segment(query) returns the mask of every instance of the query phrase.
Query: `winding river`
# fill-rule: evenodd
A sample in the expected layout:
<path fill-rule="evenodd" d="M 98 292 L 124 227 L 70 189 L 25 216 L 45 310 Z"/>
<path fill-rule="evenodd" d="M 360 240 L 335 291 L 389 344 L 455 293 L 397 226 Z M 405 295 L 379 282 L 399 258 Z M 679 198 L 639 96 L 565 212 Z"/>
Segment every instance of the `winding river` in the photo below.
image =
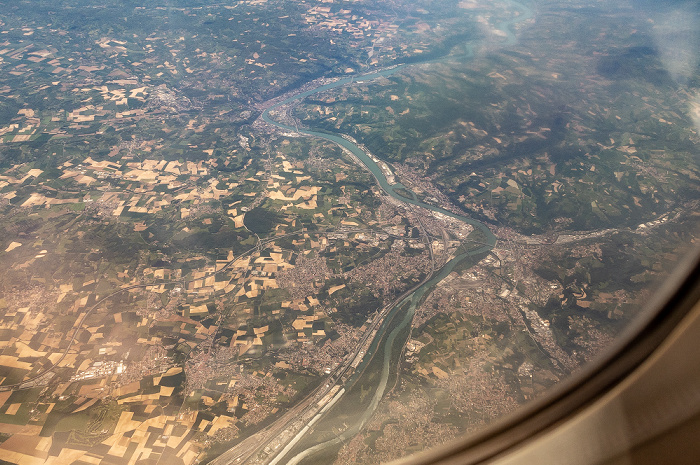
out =
<path fill-rule="evenodd" d="M 497 239 L 486 225 L 476 220 L 459 215 L 438 207 L 421 202 L 412 191 L 400 183 L 390 183 L 381 168 L 361 147 L 350 138 L 304 128 L 297 128 L 275 121 L 270 114 L 283 106 L 300 101 L 311 95 L 326 91 L 359 81 L 369 81 L 381 77 L 387 77 L 398 72 L 409 65 L 400 65 L 373 73 L 345 78 L 305 91 L 287 98 L 267 108 L 262 114 L 262 119 L 267 123 L 283 130 L 330 141 L 349 151 L 372 173 L 381 189 L 387 194 L 402 202 L 414 205 L 458 220 L 468 224 L 481 231 L 486 239 L 482 246 L 471 250 L 452 259 L 412 292 L 394 304 L 378 328 L 373 340 L 357 369 L 344 385 L 346 392 L 362 377 L 377 373 L 366 369 L 375 356 L 382 357 L 381 372 L 371 400 L 359 420 L 345 429 L 340 435 L 312 446 L 299 449 L 291 449 L 290 452 L 298 452 L 286 463 L 297 464 L 325 449 L 335 446 L 357 434 L 368 420 L 378 405 L 385 392 L 389 380 L 392 358 L 396 357 L 405 343 L 397 344 L 397 338 L 402 335 L 406 337 L 416 308 L 425 293 L 451 273 L 455 267 L 468 257 L 486 253 L 496 245 Z M 534 16 L 532 10 L 521 3 L 512 0 L 508 2 L 519 14 L 512 19 L 499 23 L 496 28 L 503 33 L 505 46 L 515 44 L 516 38 L 511 26 Z M 408 192 L 412 198 L 405 197 L 398 192 Z M 278 456 L 275 462 L 281 461 L 285 457 Z"/>

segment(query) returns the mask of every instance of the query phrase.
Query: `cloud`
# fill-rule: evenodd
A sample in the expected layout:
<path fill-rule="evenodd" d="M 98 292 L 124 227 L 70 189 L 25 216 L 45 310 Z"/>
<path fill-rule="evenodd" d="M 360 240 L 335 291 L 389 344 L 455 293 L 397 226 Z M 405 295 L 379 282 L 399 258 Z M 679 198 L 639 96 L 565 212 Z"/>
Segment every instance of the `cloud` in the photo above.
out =
<path fill-rule="evenodd" d="M 659 14 L 655 17 L 655 24 L 653 28 L 653 34 L 661 60 L 666 69 L 676 82 L 687 83 L 695 72 L 699 61 L 698 46 L 700 35 L 699 29 L 700 25 L 699 16 L 696 10 L 687 4 Z"/>

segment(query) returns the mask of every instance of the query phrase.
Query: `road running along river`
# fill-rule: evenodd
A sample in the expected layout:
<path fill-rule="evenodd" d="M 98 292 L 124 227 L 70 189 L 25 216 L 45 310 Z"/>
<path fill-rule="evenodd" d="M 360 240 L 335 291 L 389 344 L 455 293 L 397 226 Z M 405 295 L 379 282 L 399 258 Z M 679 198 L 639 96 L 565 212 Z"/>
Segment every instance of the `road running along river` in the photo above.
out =
<path fill-rule="evenodd" d="M 271 117 L 270 113 L 281 107 L 304 99 L 309 96 L 359 81 L 368 81 L 394 74 L 409 65 L 400 65 L 373 73 L 345 78 L 296 94 L 269 107 L 262 114 L 262 119 L 267 123 L 287 131 L 330 141 L 348 150 L 372 173 L 381 189 L 398 200 L 462 221 L 481 231 L 486 239 L 483 245 L 453 258 L 425 282 L 408 295 L 394 304 L 380 325 L 365 355 L 353 374 L 344 384 L 343 392 L 347 392 L 358 382 L 359 378 L 368 374 L 366 369 L 376 354 L 382 357 L 381 371 L 376 388 L 369 404 L 365 409 L 359 420 L 334 437 L 312 446 L 308 444 L 301 448 L 293 448 L 286 452 L 298 452 L 289 459 L 288 464 L 297 464 L 328 448 L 334 447 L 349 439 L 360 431 L 375 410 L 384 394 L 389 380 L 391 362 L 403 348 L 405 341 L 397 345 L 396 340 L 402 333 L 406 336 L 416 308 L 426 292 L 450 274 L 457 265 L 467 258 L 485 253 L 493 249 L 497 241 L 496 237 L 486 225 L 476 220 L 459 215 L 438 207 L 421 202 L 410 189 L 400 183 L 391 184 L 378 164 L 357 144 L 347 138 L 332 134 L 319 132 L 305 128 L 299 129 L 276 121 Z M 508 3 L 520 12 L 517 17 L 497 24 L 497 29 L 505 33 L 503 45 L 513 45 L 516 41 L 512 26 L 533 16 L 532 9 L 514 0 Z M 336 395 L 334 406 L 324 413 L 338 409 L 340 403 Z M 398 190 L 412 194 L 412 199 L 400 194 Z M 284 457 L 278 456 L 274 461 L 284 463 Z"/>

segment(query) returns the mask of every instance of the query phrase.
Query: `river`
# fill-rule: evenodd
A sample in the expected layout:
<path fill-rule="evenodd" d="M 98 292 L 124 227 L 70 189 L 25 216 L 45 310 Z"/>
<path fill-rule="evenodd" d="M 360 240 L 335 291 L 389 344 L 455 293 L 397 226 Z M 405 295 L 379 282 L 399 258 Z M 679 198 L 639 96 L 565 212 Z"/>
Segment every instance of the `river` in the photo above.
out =
<path fill-rule="evenodd" d="M 496 245 L 497 239 L 486 225 L 474 219 L 459 215 L 438 207 L 421 202 L 410 189 L 400 183 L 390 183 L 381 168 L 360 146 L 349 138 L 305 128 L 296 128 L 276 121 L 271 117 L 270 113 L 285 105 L 300 101 L 309 96 L 359 81 L 369 81 L 394 74 L 411 65 L 401 65 L 364 75 L 344 78 L 300 93 L 287 98 L 266 109 L 262 114 L 262 119 L 267 123 L 287 131 L 322 139 L 332 142 L 351 152 L 374 176 L 378 184 L 385 193 L 402 202 L 418 206 L 437 213 L 462 221 L 481 231 L 486 239 L 483 245 L 453 258 L 414 291 L 393 305 L 377 330 L 376 334 L 364 357 L 353 374 L 346 382 L 344 386 L 346 393 L 359 382 L 363 376 L 376 376 L 375 370 L 366 370 L 376 355 L 381 357 L 380 372 L 371 400 L 358 418 L 342 432 L 329 439 L 322 439 L 314 445 L 308 439 L 290 451 L 295 453 L 287 463 L 296 464 L 311 458 L 323 449 L 338 447 L 340 443 L 347 440 L 359 432 L 374 412 L 385 392 L 390 375 L 392 358 L 396 359 L 405 344 L 405 339 L 397 341 L 400 336 L 406 337 L 416 308 L 425 293 L 451 273 L 455 267 L 468 257 L 483 254 L 489 251 Z M 531 18 L 534 14 L 530 8 L 516 1 L 508 2 L 519 14 L 512 19 L 499 23 L 496 28 L 504 33 L 504 46 L 513 45 L 517 39 L 511 27 L 517 23 Z M 326 415 L 340 408 L 348 408 L 339 402 L 326 412 Z M 411 193 L 412 199 L 400 194 L 397 190 Z M 285 457 L 276 457 L 276 463 Z"/>

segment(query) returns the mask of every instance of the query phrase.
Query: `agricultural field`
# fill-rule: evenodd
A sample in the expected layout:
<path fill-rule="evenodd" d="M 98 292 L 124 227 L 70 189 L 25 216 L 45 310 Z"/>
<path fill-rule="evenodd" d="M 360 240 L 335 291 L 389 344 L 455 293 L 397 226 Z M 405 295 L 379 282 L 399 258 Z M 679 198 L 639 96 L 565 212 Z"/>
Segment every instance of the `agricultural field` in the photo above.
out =
<path fill-rule="evenodd" d="M 474 430 L 536 397 L 605 350 L 697 239 L 699 191 L 697 69 L 683 79 L 666 69 L 664 55 L 655 48 L 649 11 L 589 2 L 283 0 L 131 2 L 43 1 L 5 4 L 0 17 L 0 363 L 0 453 L 8 463 L 203 463 L 243 448 L 247 464 L 268 461 L 319 413 L 328 411 L 295 450 L 358 432 L 326 450 L 318 461 L 373 464 L 426 448 Z M 621 17 L 635 32 L 615 27 Z"/>

